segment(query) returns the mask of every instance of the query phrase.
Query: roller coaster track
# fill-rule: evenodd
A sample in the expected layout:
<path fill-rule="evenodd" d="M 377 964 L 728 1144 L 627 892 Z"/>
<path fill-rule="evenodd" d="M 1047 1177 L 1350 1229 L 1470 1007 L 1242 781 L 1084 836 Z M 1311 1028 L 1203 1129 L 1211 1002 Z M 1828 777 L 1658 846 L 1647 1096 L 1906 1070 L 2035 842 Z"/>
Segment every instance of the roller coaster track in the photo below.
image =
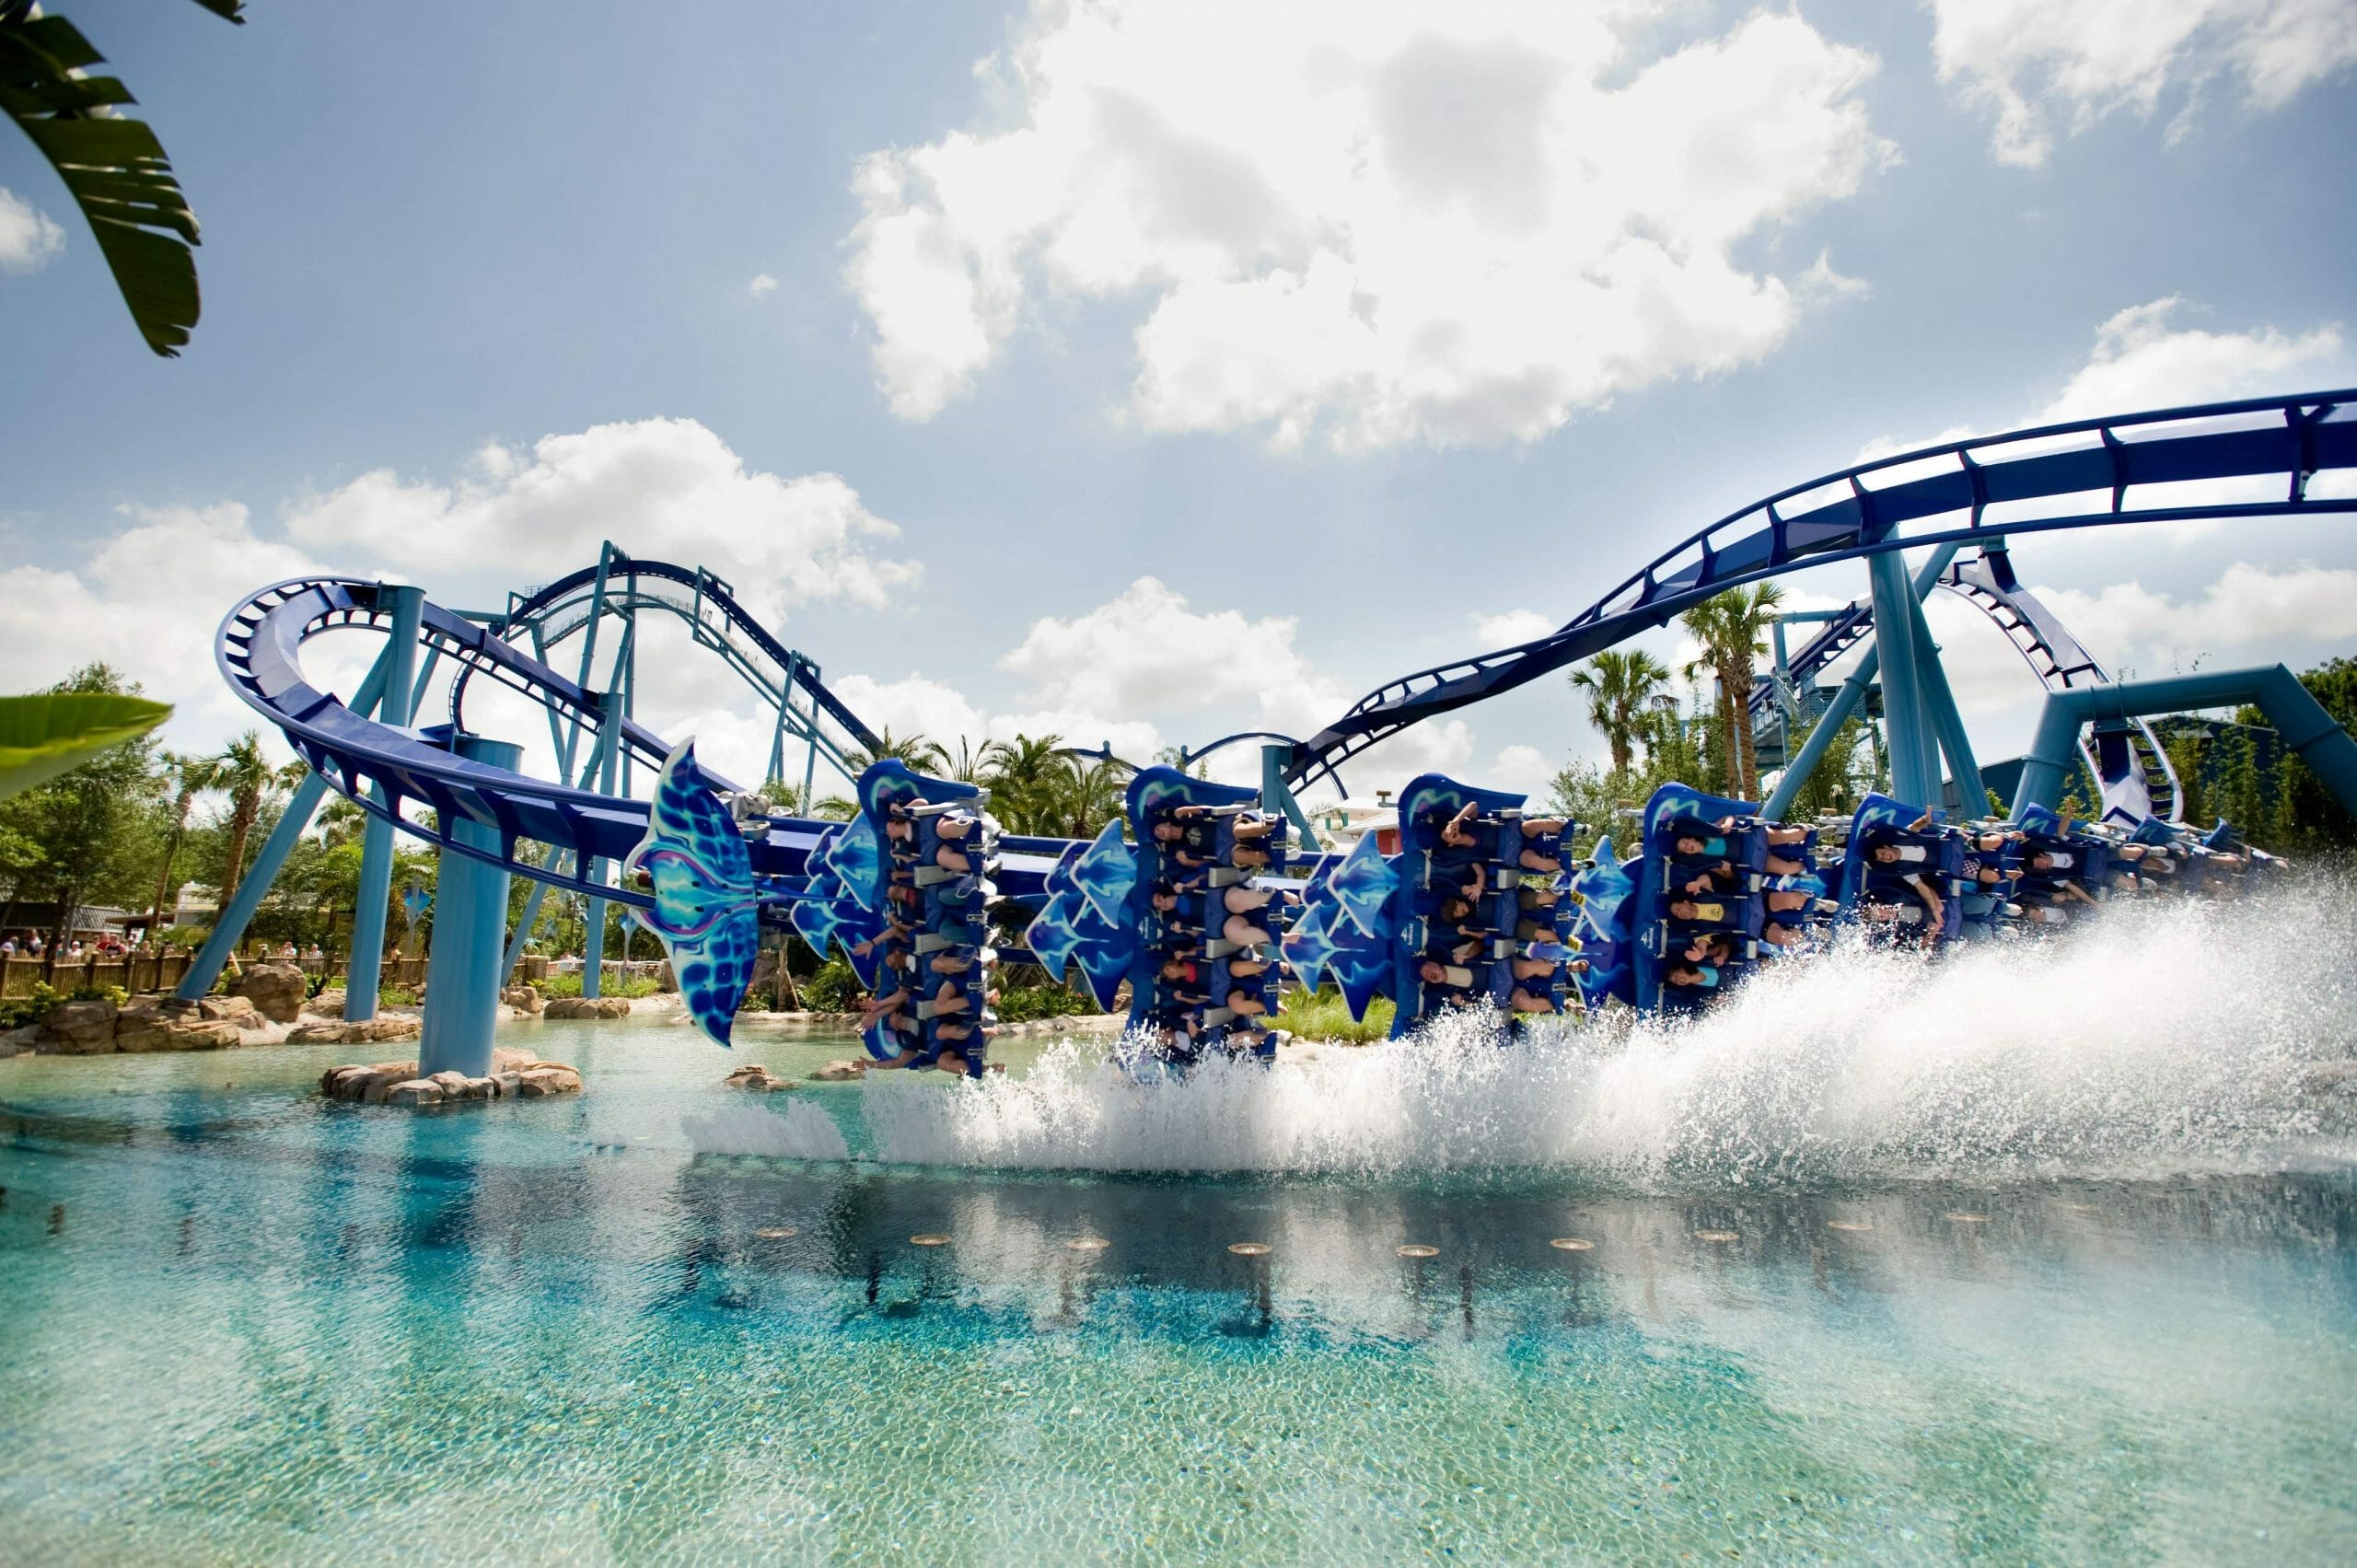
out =
<path fill-rule="evenodd" d="M 704 569 L 616 554 L 602 565 L 584 568 L 517 598 L 489 626 L 497 633 L 513 639 L 520 631 L 533 634 L 536 648 L 543 651 L 583 631 L 592 618 L 603 606 L 610 610 L 661 610 L 687 622 L 696 642 L 717 652 L 773 708 L 786 708 L 791 692 L 798 688 L 817 712 L 830 717 L 855 747 L 873 749 L 881 739 L 820 680 L 819 668 L 804 655 L 788 648 L 735 598 L 731 587 Z M 821 725 L 808 726 L 822 751 L 847 774 L 853 772 L 846 748 Z M 462 726 L 465 680 L 453 682 L 450 696 L 452 723 Z"/>
<path fill-rule="evenodd" d="M 1792 487 L 1727 516 L 1668 551 L 1549 636 L 1410 674 L 1372 691 L 1329 726 L 1297 747 L 1287 777 L 1296 787 L 1337 776 L 1341 763 L 1422 721 L 1507 691 L 1615 645 L 1724 589 L 1805 568 L 1950 541 L 1985 546 L 2003 537 L 2088 527 L 2357 511 L 2357 486 L 2328 486 L 2349 494 L 2309 494 L 2316 475 L 2357 470 L 2357 389 L 2283 398 L 2255 399 L 2061 424 L 1930 447 L 1853 467 Z"/>
<path fill-rule="evenodd" d="M 2011 642 L 2047 691 L 2070 690 L 2110 681 L 2102 665 L 2031 591 L 2018 583 L 2003 543 L 1993 541 L 1980 556 L 1955 561 L 1938 580 L 1938 586 L 1978 608 Z M 2107 812 L 2116 809 L 2132 819 L 2150 815 L 2171 820 L 2180 819 L 2180 784 L 2162 741 L 2147 721 L 2141 718 L 2101 728 L 2093 743 L 2081 742 L 2082 760 L 2103 791 Z M 1806 686 L 1842 654 L 1873 633 L 1871 603 L 1860 599 L 1789 657 L 1787 668 L 1794 685 Z M 1754 714 L 1782 716 L 1776 706 L 1775 675 L 1772 671 L 1756 679 L 1748 702 Z"/>
<path fill-rule="evenodd" d="M 644 836 L 649 815 L 646 801 L 567 786 L 459 758 L 449 747 L 451 726 L 416 730 L 370 720 L 304 678 L 299 650 L 313 636 L 347 628 L 393 632 L 384 585 L 354 578 L 318 576 L 285 581 L 254 593 L 229 612 L 216 637 L 215 664 L 237 694 L 277 727 L 329 787 L 401 829 L 444 849 L 566 890 L 644 910 L 651 897 L 634 887 L 600 884 L 581 873 L 598 860 L 619 863 Z M 593 733 L 607 721 L 600 695 L 508 643 L 484 625 L 428 601 L 422 610 L 418 639 L 432 658 L 453 660 L 463 678 L 495 680 Z M 821 834 L 839 824 L 773 815 L 764 834 L 747 844 L 757 875 L 798 877 Z M 998 882 L 1008 897 L 1033 896 L 1065 844 L 1062 841 L 1006 840 Z M 669 756 L 669 744 L 634 721 L 621 719 L 616 741 L 653 769 Z M 458 840 L 451 828 L 463 818 L 495 827 L 503 843 L 495 854 Z M 528 842 L 571 854 L 519 854 L 517 845 Z M 404 807 L 422 803 L 432 809 L 430 821 L 405 815 Z M 735 787 L 706 770 L 717 788 Z"/>

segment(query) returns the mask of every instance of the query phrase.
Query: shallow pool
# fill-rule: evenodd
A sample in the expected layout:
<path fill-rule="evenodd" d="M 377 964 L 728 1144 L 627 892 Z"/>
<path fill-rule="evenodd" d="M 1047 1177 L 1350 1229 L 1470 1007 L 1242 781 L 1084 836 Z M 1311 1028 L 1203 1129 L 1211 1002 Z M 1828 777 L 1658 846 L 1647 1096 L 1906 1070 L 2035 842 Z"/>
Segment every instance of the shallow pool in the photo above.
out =
<path fill-rule="evenodd" d="M 886 1556 L 925 1562 L 1817 1559 L 2298 1562 L 2357 1557 L 2357 1187 L 2344 1145 L 2303 1121 L 2247 1046 L 2205 1057 L 2204 1101 L 2175 1129 L 2152 1124 L 2142 1086 L 2048 1083 L 1922 1038 L 1922 1021 L 1882 1016 L 1825 1061 L 1820 1040 L 1760 1063 L 1758 1027 L 1462 1057 L 1440 1079 L 1405 1052 L 1333 1052 L 1237 1082 L 1138 1087 L 1062 1052 L 1004 1085 L 887 1082 L 749 1100 L 718 1084 L 730 1060 L 677 1027 L 540 1025 L 529 1042 L 588 1075 L 585 1096 L 408 1115 L 321 1103 L 311 1091 L 331 1049 L 0 1063 L 0 1558 L 13 1562 L 552 1560 L 671 1562 Z M 1225 1174 L 1121 1174 L 1190 1139 L 1220 1150 Z M 844 1044 L 749 1042 L 738 1057 L 804 1072 Z M 708 1152 L 808 1142 L 817 1115 L 853 1158 Z"/>

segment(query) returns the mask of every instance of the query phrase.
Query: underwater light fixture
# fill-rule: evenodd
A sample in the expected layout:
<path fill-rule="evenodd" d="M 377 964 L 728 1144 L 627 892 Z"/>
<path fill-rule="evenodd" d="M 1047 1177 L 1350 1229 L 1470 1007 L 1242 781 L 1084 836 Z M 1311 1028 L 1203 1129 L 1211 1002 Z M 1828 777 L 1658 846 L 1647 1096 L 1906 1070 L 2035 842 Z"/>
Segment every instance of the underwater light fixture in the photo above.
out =
<path fill-rule="evenodd" d="M 1248 1257 L 1260 1257 L 1268 1255 L 1272 1249 L 1269 1243 L 1252 1241 L 1241 1241 L 1230 1244 L 1226 1249 L 1232 1254 Z"/>
<path fill-rule="evenodd" d="M 921 1233 L 909 1237 L 910 1245 L 922 1248 L 936 1248 L 947 1245 L 951 1239 L 947 1235 L 936 1233 Z"/>
<path fill-rule="evenodd" d="M 1739 1240 L 1739 1232 L 1731 1230 L 1706 1229 L 1693 1232 L 1695 1239 L 1710 1243 L 1719 1244 L 1731 1243 Z"/>
<path fill-rule="evenodd" d="M 1553 1249 L 1569 1252 L 1582 1252 L 1593 1249 L 1596 1244 L 1590 1239 L 1569 1237 L 1551 1237 L 1549 1244 Z"/>
<path fill-rule="evenodd" d="M 1398 1255 L 1403 1258 L 1418 1260 L 1429 1259 L 1438 1255 L 1440 1249 L 1435 1247 L 1424 1244 L 1404 1244 L 1397 1249 Z"/>

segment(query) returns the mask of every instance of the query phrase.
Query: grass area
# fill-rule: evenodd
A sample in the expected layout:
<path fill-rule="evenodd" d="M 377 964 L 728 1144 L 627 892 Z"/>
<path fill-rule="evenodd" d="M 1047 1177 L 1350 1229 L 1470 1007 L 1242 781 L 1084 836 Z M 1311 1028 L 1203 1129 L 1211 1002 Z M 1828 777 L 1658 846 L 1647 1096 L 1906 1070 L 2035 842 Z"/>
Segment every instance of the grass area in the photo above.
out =
<path fill-rule="evenodd" d="M 1387 999 L 1376 997 L 1370 1005 L 1364 1020 L 1353 1020 L 1340 993 L 1326 990 L 1314 994 L 1296 987 L 1283 991 L 1281 1008 L 1273 1021 L 1275 1027 L 1306 1040 L 1333 1040 L 1364 1044 L 1387 1037 L 1394 1017 L 1394 1005 Z"/>
<path fill-rule="evenodd" d="M 601 975 L 601 995 L 633 999 L 656 994 L 660 988 L 656 981 L 650 977 L 627 977 L 612 974 Z M 579 997 L 582 993 L 581 970 L 552 972 L 533 983 L 543 999 Z"/>

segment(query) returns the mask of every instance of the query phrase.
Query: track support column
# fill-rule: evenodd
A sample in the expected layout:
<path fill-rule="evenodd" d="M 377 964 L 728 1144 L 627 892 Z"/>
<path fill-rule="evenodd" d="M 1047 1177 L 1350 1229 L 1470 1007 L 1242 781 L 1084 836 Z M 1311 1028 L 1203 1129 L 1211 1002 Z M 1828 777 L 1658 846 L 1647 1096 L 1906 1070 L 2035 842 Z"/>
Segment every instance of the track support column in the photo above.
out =
<path fill-rule="evenodd" d="M 1778 786 L 1761 808 L 1764 819 L 1782 820 L 1842 726 L 1861 705 L 1865 691 L 1874 684 L 1879 672 L 1881 635 L 1877 618 L 1875 638 L 1864 651 L 1860 662 L 1813 725 L 1806 743 L 1787 763 Z M 1930 594 L 1960 546 L 1949 543 L 1939 546 L 1913 578 L 1913 592 L 1919 600 Z"/>
<path fill-rule="evenodd" d="M 1264 742 L 1261 748 L 1262 763 L 1261 807 L 1266 812 L 1283 815 L 1294 826 L 1304 847 L 1313 850 L 1322 849 L 1322 843 L 1284 780 L 1295 749 L 1290 743 Z"/>
<path fill-rule="evenodd" d="M 1917 611 L 1901 553 L 1894 550 L 1869 557 L 1868 566 L 1887 728 L 1889 735 L 1894 794 L 1900 799 L 1921 807 L 1937 807 L 1940 779 L 1935 744 L 1922 694 L 1914 627 Z"/>
<path fill-rule="evenodd" d="M 389 821 L 372 814 L 365 825 L 362 860 L 346 981 L 345 1018 L 356 1022 L 376 1017 L 394 856 L 394 829 Z M 392 620 L 386 652 L 386 680 L 378 718 L 384 724 L 405 726 L 411 721 L 419 629 L 424 600 L 424 590 L 412 587 L 389 587 L 381 591 Z M 380 785 L 372 790 L 379 803 L 386 799 Z"/>
<path fill-rule="evenodd" d="M 598 791 L 610 796 L 615 793 L 621 741 L 621 721 L 623 710 L 621 693 L 609 691 L 600 700 L 601 715 L 597 757 Z M 594 896 L 587 899 L 581 992 L 584 999 L 600 996 L 607 900 Z M 586 880 L 603 885 L 608 864 L 601 856 L 590 859 Z"/>
<path fill-rule="evenodd" d="M 472 1078 L 489 1074 L 502 972 L 510 877 L 507 871 L 447 849 L 440 854 L 430 958 L 430 981 L 424 1013 L 418 1074 L 454 1070 Z M 464 734 L 455 738 L 453 749 L 461 759 L 511 771 L 520 767 L 523 749 L 516 744 Z M 463 817 L 448 825 L 451 837 L 459 843 L 500 855 L 506 847 L 497 826 Z"/>

